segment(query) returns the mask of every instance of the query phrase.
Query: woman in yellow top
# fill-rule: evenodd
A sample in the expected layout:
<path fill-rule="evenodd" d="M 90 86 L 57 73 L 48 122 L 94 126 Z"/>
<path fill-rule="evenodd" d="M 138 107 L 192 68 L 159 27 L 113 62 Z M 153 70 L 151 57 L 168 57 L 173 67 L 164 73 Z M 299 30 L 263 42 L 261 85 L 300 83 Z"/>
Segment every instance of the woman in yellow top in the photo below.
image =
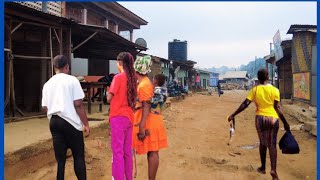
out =
<path fill-rule="evenodd" d="M 166 133 L 163 120 L 162 115 L 157 113 L 152 113 L 150 101 L 154 94 L 154 89 L 153 85 L 149 79 L 147 74 L 151 72 L 151 56 L 145 56 L 143 57 L 138 57 L 134 65 L 139 84 L 138 85 L 137 92 L 138 96 L 135 111 L 134 117 L 133 138 L 133 148 L 136 153 L 140 155 L 143 154 L 147 154 L 148 164 L 148 172 L 149 180 L 154 180 L 158 169 L 159 159 L 159 155 L 158 153 L 159 149 L 165 148 L 168 146 Z"/>
<path fill-rule="evenodd" d="M 258 134 L 260 142 L 259 150 L 260 152 L 261 166 L 256 170 L 260 173 L 265 174 L 266 154 L 267 148 L 268 146 L 270 156 L 271 164 L 271 171 L 270 173 L 273 179 L 273 180 L 277 180 L 278 176 L 276 171 L 277 155 L 277 150 L 276 146 L 277 142 L 277 135 L 279 127 L 278 119 L 280 118 L 282 121 L 286 130 L 290 130 L 289 124 L 288 124 L 281 111 L 280 102 L 280 94 L 278 89 L 268 83 L 268 73 L 266 69 L 260 69 L 258 72 L 258 79 L 260 84 L 254 87 L 250 90 L 246 99 L 234 113 L 228 117 L 228 121 L 234 120 L 234 117 L 248 107 L 251 102 L 254 101 L 257 107 L 256 114 L 256 127 Z"/>

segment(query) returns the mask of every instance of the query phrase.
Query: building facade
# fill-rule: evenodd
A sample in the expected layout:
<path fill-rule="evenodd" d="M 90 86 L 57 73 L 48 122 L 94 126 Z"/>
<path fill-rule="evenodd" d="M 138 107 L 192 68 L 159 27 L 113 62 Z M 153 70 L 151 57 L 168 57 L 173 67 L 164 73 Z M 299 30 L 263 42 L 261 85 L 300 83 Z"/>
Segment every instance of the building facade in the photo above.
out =
<path fill-rule="evenodd" d="M 210 76 L 211 72 L 199 69 L 196 69 L 196 73 L 200 75 L 200 88 L 203 89 L 208 89 L 210 86 Z"/>
<path fill-rule="evenodd" d="M 218 83 L 219 77 L 219 73 L 217 73 L 211 72 L 210 75 L 210 81 L 209 86 L 212 87 L 216 87 Z"/>
<path fill-rule="evenodd" d="M 78 8 L 88 7 L 87 12 L 86 24 L 84 24 L 85 18 L 82 18 L 83 22 L 78 20 L 71 19 L 72 11 L 67 10 L 69 6 L 63 2 L 57 4 L 61 6 L 61 16 L 50 12 L 43 3 L 40 10 L 37 4 L 27 4 L 12 2 L 5 2 L 5 39 L 4 43 L 5 47 L 5 77 L 6 81 L 5 100 L 5 105 L 6 119 L 13 119 L 21 117 L 36 115 L 42 113 L 41 109 L 42 87 L 47 80 L 54 75 L 52 61 L 55 56 L 59 54 L 65 55 L 70 59 L 71 71 L 77 75 L 84 75 L 103 76 L 108 74 L 109 66 L 109 60 L 114 60 L 120 52 L 125 51 L 129 52 L 135 55 L 139 52 L 146 49 L 122 37 L 103 26 L 93 25 L 94 21 L 87 17 L 91 12 L 95 13 L 104 6 L 99 7 L 89 2 Z M 115 14 L 121 14 L 125 8 L 113 3 L 105 3 L 119 9 L 118 13 L 112 12 Z M 134 16 L 132 12 L 128 12 L 125 16 L 130 17 L 130 13 Z M 72 68 L 80 68 L 77 72 Z M 97 11 L 90 10 L 93 6 Z M 106 14 L 110 13 L 104 10 Z"/>
<path fill-rule="evenodd" d="M 307 102 L 313 105 L 316 105 L 316 88 L 317 70 L 316 66 L 317 62 L 316 53 L 317 25 L 291 25 L 290 29 L 288 30 L 287 34 L 293 34 L 292 41 L 292 46 L 291 50 L 292 54 L 292 62 L 293 84 L 293 98 L 302 101 Z"/>
<path fill-rule="evenodd" d="M 249 75 L 248 77 L 247 71 L 229 71 L 227 72 L 222 76 L 224 81 L 225 80 L 228 83 L 234 83 L 238 84 L 243 87 L 246 85 L 248 85 L 249 79 Z"/>
<path fill-rule="evenodd" d="M 292 71 L 291 54 L 292 44 L 292 40 L 285 40 L 287 41 L 282 41 L 281 46 L 283 50 L 283 57 L 277 61 L 276 62 L 278 78 L 277 88 L 278 86 L 280 93 L 280 97 L 284 99 L 291 99 L 292 97 L 293 81 L 292 76 Z"/>

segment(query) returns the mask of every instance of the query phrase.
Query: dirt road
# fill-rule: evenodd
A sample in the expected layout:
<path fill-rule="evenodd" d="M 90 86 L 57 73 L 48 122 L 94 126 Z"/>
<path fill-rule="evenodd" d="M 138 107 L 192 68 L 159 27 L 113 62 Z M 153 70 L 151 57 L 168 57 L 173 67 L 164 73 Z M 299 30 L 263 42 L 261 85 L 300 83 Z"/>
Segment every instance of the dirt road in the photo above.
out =
<path fill-rule="evenodd" d="M 236 117 L 236 132 L 234 141 L 231 146 L 227 146 L 227 142 L 229 138 L 229 127 L 225 117 L 233 112 L 240 104 L 244 100 L 246 92 L 242 91 L 228 91 L 219 98 L 216 93 L 211 96 L 201 95 L 194 95 L 179 102 L 173 103 L 171 107 L 165 110 L 164 115 L 170 147 L 160 151 L 160 164 L 157 179 L 162 180 L 172 179 L 174 180 L 215 179 L 240 180 L 257 179 L 268 180 L 272 178 L 268 173 L 265 175 L 258 174 L 255 170 L 260 164 L 258 148 L 254 148 L 258 141 L 258 137 L 254 125 L 254 115 L 255 107 L 253 104 L 241 114 Z M 316 179 L 316 138 L 303 131 L 292 131 L 299 143 L 301 151 L 299 155 L 283 155 L 278 148 L 278 173 L 280 179 Z M 101 128 L 92 134 L 91 138 L 86 140 L 86 155 L 88 179 L 90 180 L 111 179 L 111 157 L 109 132 L 107 128 Z M 35 180 L 39 179 L 48 180 L 55 179 L 56 169 L 56 164 L 53 162 L 33 172 L 19 176 L 25 180 Z M 143 180 L 147 179 L 147 165 L 146 156 L 138 156 L 138 180 Z M 72 158 L 69 157 L 66 168 L 66 180 L 72 180 L 76 179 L 74 174 Z M 297 121 L 291 120 L 288 116 L 290 125 L 300 124 Z M 278 142 L 285 131 L 279 130 L 278 137 Z M 267 158 L 267 172 L 270 171 L 270 162 Z M 280 123 L 280 129 L 284 125 Z"/>

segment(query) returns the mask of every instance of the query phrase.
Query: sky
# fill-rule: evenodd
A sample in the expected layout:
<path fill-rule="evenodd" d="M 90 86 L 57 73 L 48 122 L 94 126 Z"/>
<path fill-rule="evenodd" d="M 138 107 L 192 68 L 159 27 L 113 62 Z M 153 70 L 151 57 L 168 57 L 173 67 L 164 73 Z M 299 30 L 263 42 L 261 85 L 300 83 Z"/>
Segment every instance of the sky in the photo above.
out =
<path fill-rule="evenodd" d="M 316 2 L 118 2 L 122 5 L 148 22 L 147 26 L 141 26 L 141 29 L 134 30 L 134 39 L 141 38 L 145 39 L 148 47 L 147 54 L 168 58 L 168 42 L 174 39 L 188 41 L 188 59 L 198 62 L 196 66 L 202 68 L 219 67 L 223 66 L 238 67 L 242 64 L 246 64 L 258 57 L 263 57 L 270 53 L 270 44 L 273 40 L 273 37 L 279 29 L 281 36 L 281 40 L 293 37 L 286 34 L 292 24 L 309 24 L 316 25 L 317 21 L 317 13 Z"/>

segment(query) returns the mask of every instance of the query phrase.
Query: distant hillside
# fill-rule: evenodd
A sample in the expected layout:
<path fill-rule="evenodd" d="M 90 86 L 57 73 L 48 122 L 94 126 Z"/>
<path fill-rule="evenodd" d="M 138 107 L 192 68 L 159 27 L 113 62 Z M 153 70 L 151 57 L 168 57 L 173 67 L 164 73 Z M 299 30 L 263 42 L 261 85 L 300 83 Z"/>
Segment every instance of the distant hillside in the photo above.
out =
<path fill-rule="evenodd" d="M 220 74 L 224 74 L 228 71 L 232 71 L 239 70 L 238 68 L 233 68 L 225 66 L 224 66 L 217 68 L 215 67 L 209 68 L 204 69 L 211 72 L 219 73 Z"/>
<path fill-rule="evenodd" d="M 265 68 L 265 62 L 264 58 L 258 58 L 258 59 L 250 61 L 247 65 L 241 65 L 240 68 L 233 68 L 225 66 L 220 67 L 218 68 L 214 67 L 210 68 L 206 68 L 203 70 L 205 70 L 218 73 L 220 74 L 224 74 L 228 71 L 247 71 L 248 74 L 250 78 L 255 77 L 257 77 L 257 73 L 259 69 L 264 68 Z M 269 73 L 271 73 L 270 71 Z"/>
<path fill-rule="evenodd" d="M 240 68 L 241 71 L 247 71 L 247 72 L 249 75 L 249 77 L 257 77 L 257 73 L 259 69 L 264 68 L 265 68 L 265 64 L 266 62 L 263 58 L 260 58 L 256 59 L 256 61 L 251 61 L 246 65 L 241 65 Z"/>

